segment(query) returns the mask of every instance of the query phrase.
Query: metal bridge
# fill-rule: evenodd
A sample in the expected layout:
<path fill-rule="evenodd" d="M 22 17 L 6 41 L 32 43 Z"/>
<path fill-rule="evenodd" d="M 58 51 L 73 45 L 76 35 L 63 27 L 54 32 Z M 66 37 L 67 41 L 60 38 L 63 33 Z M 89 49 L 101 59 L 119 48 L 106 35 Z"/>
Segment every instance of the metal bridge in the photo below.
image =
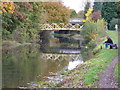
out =
<path fill-rule="evenodd" d="M 69 23 L 64 24 L 66 23 L 58 23 L 60 24 L 56 23 L 51 23 L 53 24 L 40 24 L 40 29 L 43 30 L 55 30 L 53 31 L 62 30 L 75 30 L 80 31 L 81 30 L 83 26 L 77 23 L 73 24 Z"/>

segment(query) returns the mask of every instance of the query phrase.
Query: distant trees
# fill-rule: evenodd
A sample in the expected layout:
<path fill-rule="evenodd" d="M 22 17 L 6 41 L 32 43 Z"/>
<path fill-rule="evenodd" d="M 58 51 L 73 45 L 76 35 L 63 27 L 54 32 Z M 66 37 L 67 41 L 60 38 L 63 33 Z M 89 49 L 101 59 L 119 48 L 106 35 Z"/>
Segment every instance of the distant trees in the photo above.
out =
<path fill-rule="evenodd" d="M 87 22 L 91 20 L 91 17 L 93 9 L 91 8 L 90 7 L 85 15 L 85 19 L 81 21 L 86 22 Z"/>
<path fill-rule="evenodd" d="M 95 1 L 93 6 L 93 10 L 91 15 L 90 15 L 92 20 L 97 21 L 99 19 L 104 18 L 105 20 L 106 22 L 107 20 L 108 25 L 108 29 L 114 29 L 115 25 L 114 23 L 113 25 L 113 22 L 117 23 L 118 19 L 119 15 L 120 17 L 119 11 L 120 13 L 120 2 L 96 2 L 96 0 Z M 85 13 L 84 19 L 86 17 L 86 13 L 88 9 L 91 5 L 91 3 L 87 2 L 84 10 L 84 15 Z"/>
<path fill-rule="evenodd" d="M 59 2 L 46 2 L 42 3 L 43 7 L 45 10 L 45 11 L 47 18 L 46 16 L 47 19 L 47 23 L 63 23 L 68 22 L 70 15 L 70 9 L 66 7 L 62 4 Z"/>
<path fill-rule="evenodd" d="M 94 12 L 101 11 L 103 2 L 94 2 L 93 11 Z"/>
<path fill-rule="evenodd" d="M 79 11 L 78 14 L 78 18 L 84 18 L 84 11 L 82 10 L 83 11 Z"/>
<path fill-rule="evenodd" d="M 92 20 L 96 21 L 101 18 L 101 11 L 99 10 L 95 12 L 93 12 L 91 16 Z M 94 9 L 93 8 L 93 10 L 94 10 Z"/>
<path fill-rule="evenodd" d="M 85 9 L 84 13 L 85 11 L 84 15 L 85 13 L 84 17 L 85 17 L 83 21 L 84 23 L 83 22 L 82 35 L 83 35 L 85 44 L 89 47 L 87 48 L 92 48 L 96 46 L 97 45 L 99 40 L 103 37 L 106 36 L 106 29 L 107 31 L 106 26 L 108 25 L 109 27 L 107 28 L 113 30 L 116 24 L 118 24 L 118 28 L 119 26 L 118 22 L 119 18 L 118 17 L 120 14 L 119 15 L 120 9 L 120 0 L 118 4 L 118 2 L 94 2 L 93 10 L 92 12 L 92 8 L 89 7 L 91 6 L 89 2 L 86 5 L 84 11 Z"/>
<path fill-rule="evenodd" d="M 75 10 L 73 9 L 69 10 L 71 11 L 70 18 L 77 18 L 77 14 Z"/>
<path fill-rule="evenodd" d="M 87 2 L 84 8 L 84 14 L 86 14 L 88 10 L 90 7 L 90 2 Z M 83 17 L 85 18 L 86 16 Z"/>
<path fill-rule="evenodd" d="M 117 19 L 120 19 L 120 1 L 119 1 L 117 6 L 118 10 L 118 12 L 117 13 L 119 18 Z M 118 28 L 120 28 L 120 25 L 118 23 Z"/>
<path fill-rule="evenodd" d="M 118 9 L 117 5 L 118 7 L 118 2 L 103 2 L 102 11 L 101 10 L 102 16 L 108 23 L 108 29 L 110 29 L 110 21 L 114 18 L 118 18 L 118 13 L 117 13 L 119 9 Z"/>

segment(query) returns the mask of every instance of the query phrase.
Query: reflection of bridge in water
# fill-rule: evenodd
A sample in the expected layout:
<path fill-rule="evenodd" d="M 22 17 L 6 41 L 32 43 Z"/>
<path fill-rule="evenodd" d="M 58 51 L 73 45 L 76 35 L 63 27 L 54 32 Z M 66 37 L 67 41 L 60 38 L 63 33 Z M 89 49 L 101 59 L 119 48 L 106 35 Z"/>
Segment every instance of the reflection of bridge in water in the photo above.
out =
<path fill-rule="evenodd" d="M 54 23 L 50 24 L 41 24 L 40 27 L 41 30 L 75 30 L 80 31 L 82 27 L 83 26 L 77 23 L 71 24 L 73 23 L 68 23 L 64 24 L 66 23 L 62 23 L 56 24 L 58 23 Z"/>
<path fill-rule="evenodd" d="M 49 59 L 54 61 L 55 60 L 61 60 L 65 59 L 70 60 L 81 60 L 81 55 L 79 54 L 51 54 L 43 53 L 42 58 L 44 58 L 48 60 L 49 60 Z"/>

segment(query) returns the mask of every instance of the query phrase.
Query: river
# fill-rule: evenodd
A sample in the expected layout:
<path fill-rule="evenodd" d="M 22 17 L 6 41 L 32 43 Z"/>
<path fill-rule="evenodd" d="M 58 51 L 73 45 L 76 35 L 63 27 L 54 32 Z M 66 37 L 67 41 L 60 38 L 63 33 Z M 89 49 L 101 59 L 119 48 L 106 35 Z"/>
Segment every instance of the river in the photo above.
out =
<path fill-rule="evenodd" d="M 50 42 L 50 47 L 49 47 L 46 52 L 43 48 L 41 51 L 41 45 L 37 44 L 28 45 L 24 46 L 20 46 L 15 48 L 8 49 L 4 49 L 2 52 L 2 87 L 5 88 L 12 88 L 27 87 L 29 83 L 43 81 L 47 78 L 44 77 L 49 77 L 50 79 L 50 73 L 59 73 L 61 70 L 65 69 L 70 70 L 74 69 L 77 65 L 84 63 L 83 62 L 80 52 L 80 49 L 77 48 L 80 46 L 73 40 L 68 41 L 71 42 L 69 41 L 74 41 L 74 42 L 70 44 L 65 44 L 64 40 L 60 41 L 59 39 L 59 42 L 64 42 L 60 45 L 59 46 L 58 41 L 56 38 L 52 38 Z M 67 47 L 68 48 L 63 47 L 66 45 Z M 75 43 L 75 45 L 72 44 Z M 53 50 L 52 51 L 52 52 L 49 51 Z M 58 51 L 53 51 L 56 50 Z M 66 43 L 68 43 L 67 41 Z M 77 49 L 75 49 L 76 47 Z M 68 47 L 69 46 L 71 47 Z M 54 47 L 56 48 L 53 48 Z M 71 48 L 73 49 L 70 49 Z"/>

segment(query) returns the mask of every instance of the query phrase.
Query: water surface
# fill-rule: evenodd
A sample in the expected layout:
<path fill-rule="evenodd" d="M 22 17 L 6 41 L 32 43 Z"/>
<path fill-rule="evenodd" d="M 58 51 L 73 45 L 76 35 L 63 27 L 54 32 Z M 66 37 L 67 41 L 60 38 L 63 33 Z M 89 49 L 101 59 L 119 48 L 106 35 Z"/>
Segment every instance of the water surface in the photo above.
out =
<path fill-rule="evenodd" d="M 63 69 L 67 67 L 69 70 L 73 69 L 72 62 L 74 63 L 74 67 L 76 66 L 76 62 L 77 63 L 81 64 L 79 63 L 84 62 L 80 59 L 77 58 L 79 57 L 76 53 L 76 57 L 75 55 L 70 57 L 69 54 L 63 55 L 58 55 L 59 56 L 55 59 L 55 56 L 57 56 L 57 55 L 53 54 L 55 55 L 49 54 L 43 53 L 40 51 L 40 45 L 36 45 L 35 44 L 27 46 L 22 46 L 7 50 L 3 50 L 2 55 L 3 56 L 2 59 L 2 87 L 5 88 L 15 88 L 28 86 L 27 82 L 28 83 L 35 82 L 43 81 L 46 79 L 43 77 L 47 77 L 50 76 L 50 73 L 57 73 Z M 77 57 L 76 58 L 76 59 L 73 58 Z"/>

